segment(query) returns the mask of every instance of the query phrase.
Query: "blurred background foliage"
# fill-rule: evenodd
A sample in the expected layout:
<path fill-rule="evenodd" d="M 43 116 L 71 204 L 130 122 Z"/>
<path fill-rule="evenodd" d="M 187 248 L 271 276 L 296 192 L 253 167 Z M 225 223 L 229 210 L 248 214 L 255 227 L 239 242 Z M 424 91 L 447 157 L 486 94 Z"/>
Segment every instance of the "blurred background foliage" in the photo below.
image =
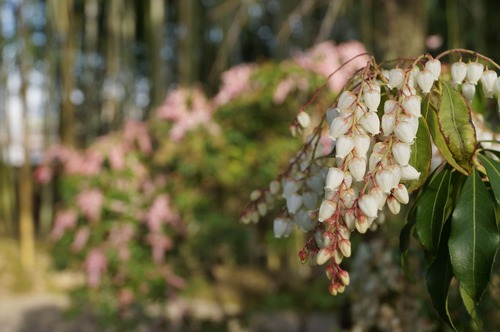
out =
<path fill-rule="evenodd" d="M 498 1 L 410 0 L 290 0 L 146 0 L 0 0 L 0 154 L 0 286 L 0 297 L 20 289 L 32 292 L 42 269 L 71 269 L 78 272 L 71 291 L 76 314 L 92 312 L 92 319 L 114 329 L 135 328 L 203 331 L 244 329 L 305 331 L 311 328 L 311 313 L 327 312 L 322 325 L 334 330 L 434 330 L 442 328 L 430 308 L 422 283 L 410 284 L 404 277 L 398 266 L 397 236 L 403 220 L 388 220 L 389 227 L 366 237 L 351 264 L 353 285 L 344 297 L 330 298 L 322 271 L 299 265 L 296 256 L 304 235 L 298 230 L 289 240 L 273 240 L 270 219 L 263 212 L 259 223 L 248 226 L 237 223 L 253 189 L 266 186 L 285 166 L 307 132 L 292 137 L 289 130 L 298 111 L 341 63 L 366 50 L 380 60 L 437 52 L 454 47 L 470 48 L 500 61 L 500 23 L 496 16 L 500 9 Z M 316 124 L 359 61 L 338 72 L 307 109 Z M 493 281 L 487 309 L 500 306 L 499 280 Z M 296 315 L 266 318 L 265 313 L 292 310 Z M 43 255 L 51 257 L 49 267 L 41 263 Z M 487 324 L 500 325 L 498 314 Z"/>

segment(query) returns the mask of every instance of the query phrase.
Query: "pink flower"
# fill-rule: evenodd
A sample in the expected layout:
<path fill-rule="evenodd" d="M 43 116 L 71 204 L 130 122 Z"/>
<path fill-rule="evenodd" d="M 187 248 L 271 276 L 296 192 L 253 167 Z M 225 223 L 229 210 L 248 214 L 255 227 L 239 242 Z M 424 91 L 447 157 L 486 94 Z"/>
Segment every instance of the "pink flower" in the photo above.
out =
<path fill-rule="evenodd" d="M 162 224 L 170 224 L 176 227 L 179 225 L 179 217 L 177 213 L 170 207 L 170 201 L 168 195 L 162 195 L 157 197 L 146 214 L 145 219 L 146 223 L 148 227 L 151 232 L 160 232 Z"/>
<path fill-rule="evenodd" d="M 222 74 L 222 83 L 220 89 L 218 93 L 214 98 L 214 102 L 216 106 L 219 106 L 227 103 L 230 101 L 235 99 L 240 96 L 248 90 L 251 85 L 251 77 L 256 68 L 256 64 L 240 64 L 242 65 L 235 66 L 231 68 Z"/>
<path fill-rule="evenodd" d="M 75 227 L 77 223 L 77 214 L 75 210 L 66 210 L 62 211 L 58 211 L 55 218 L 54 225 L 51 236 L 56 240 L 60 239 L 64 234 L 67 229 L 71 229 Z"/>
<path fill-rule="evenodd" d="M 73 241 L 71 248 L 74 252 L 78 252 L 81 251 L 86 244 L 90 236 L 90 228 L 85 226 L 86 227 L 81 227 L 77 232 Z"/>
<path fill-rule="evenodd" d="M 78 207 L 82 212 L 89 220 L 89 221 L 93 222 L 97 221 L 100 217 L 102 207 L 104 200 L 104 196 L 102 192 L 98 189 L 89 189 L 91 190 L 86 190 L 80 193 L 76 198 L 76 202 Z"/>
<path fill-rule="evenodd" d="M 84 267 L 87 274 L 89 287 L 96 288 L 100 285 L 102 273 L 106 271 L 107 267 L 107 260 L 104 254 L 98 249 L 92 249 L 88 254 L 84 263 Z"/>
<path fill-rule="evenodd" d="M 164 258 L 164 252 L 170 250 L 173 246 L 173 242 L 171 238 L 163 234 L 156 233 L 152 233 L 147 236 L 147 242 L 151 245 L 152 249 L 152 256 L 154 261 L 158 263 L 163 262 Z"/>

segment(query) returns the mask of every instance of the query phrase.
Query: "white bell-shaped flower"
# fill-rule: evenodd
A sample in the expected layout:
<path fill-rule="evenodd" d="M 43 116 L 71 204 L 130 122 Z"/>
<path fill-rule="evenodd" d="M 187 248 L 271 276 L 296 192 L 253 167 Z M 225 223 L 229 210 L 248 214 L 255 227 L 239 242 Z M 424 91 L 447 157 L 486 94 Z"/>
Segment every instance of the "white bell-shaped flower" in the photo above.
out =
<path fill-rule="evenodd" d="M 398 200 L 391 196 L 389 196 L 387 200 L 387 204 L 389 208 L 389 210 L 394 214 L 398 214 L 400 211 L 400 207 L 401 209 L 400 203 Z"/>
<path fill-rule="evenodd" d="M 302 231 L 307 232 L 311 231 L 312 230 L 316 227 L 317 223 L 317 221 L 312 218 L 311 217 L 311 212 L 305 211 L 304 209 L 300 209 L 294 216 L 294 220 L 297 225 Z"/>
<path fill-rule="evenodd" d="M 471 83 L 467 82 L 466 82 L 462 84 L 462 93 L 467 101 L 470 103 L 474 98 L 475 93 L 476 89 L 475 85 Z"/>
<path fill-rule="evenodd" d="M 375 175 L 375 181 L 378 187 L 385 193 L 389 193 L 391 190 L 393 186 L 393 174 L 390 170 L 386 169 L 383 169 L 378 171 Z"/>
<path fill-rule="evenodd" d="M 365 103 L 369 110 L 375 112 L 380 104 L 381 98 L 380 90 L 374 89 L 364 89 L 363 91 L 363 95 Z"/>
<path fill-rule="evenodd" d="M 325 188 L 329 189 L 327 190 L 335 191 L 340 185 L 344 180 L 345 176 L 344 172 L 338 168 L 334 167 L 330 167 L 327 175 Z"/>
<path fill-rule="evenodd" d="M 318 214 L 318 220 L 319 222 L 323 222 L 333 216 L 333 215 L 337 209 L 337 205 L 335 202 L 328 200 L 323 200 L 322 204 L 320 206 Z"/>
<path fill-rule="evenodd" d="M 367 112 L 361 117 L 360 122 L 362 127 L 369 133 L 373 135 L 376 135 L 380 133 L 380 122 L 378 116 L 376 112 Z"/>
<path fill-rule="evenodd" d="M 351 244 L 349 240 L 345 239 L 343 240 L 341 240 L 339 244 L 339 249 L 343 256 L 347 258 L 349 258 L 351 255 Z"/>
<path fill-rule="evenodd" d="M 391 69 L 389 72 L 389 79 L 387 85 L 390 89 L 397 88 L 395 89 L 400 89 L 403 85 L 405 76 L 403 70 L 399 68 L 394 68 L 396 69 Z"/>
<path fill-rule="evenodd" d="M 315 193 L 310 191 L 306 191 L 308 192 L 303 193 L 302 197 L 304 206 L 309 210 L 312 210 L 316 209 L 318 201 L 318 195 Z"/>
<path fill-rule="evenodd" d="M 434 81 L 434 74 L 428 70 L 423 70 L 418 74 L 417 78 L 417 82 L 423 93 L 429 93 L 433 85 Z"/>
<path fill-rule="evenodd" d="M 370 226 L 369 218 L 368 218 L 364 215 L 359 215 L 356 219 L 355 223 L 355 227 L 357 231 L 361 234 L 365 234 L 369 228 Z"/>
<path fill-rule="evenodd" d="M 355 142 L 353 138 L 349 136 L 342 136 L 337 139 L 336 146 L 336 157 L 339 158 L 344 159 L 353 149 L 355 145 Z"/>
<path fill-rule="evenodd" d="M 400 166 L 404 166 L 408 165 L 410 159 L 411 153 L 411 148 L 410 144 L 401 142 L 398 142 L 393 145 L 392 152 L 394 159 Z"/>
<path fill-rule="evenodd" d="M 357 194 L 356 190 L 353 189 L 355 188 L 350 188 L 346 190 L 344 190 L 342 191 L 341 198 L 343 204 L 345 208 L 350 209 L 353 205 L 355 201 L 357 198 Z"/>
<path fill-rule="evenodd" d="M 393 175 L 393 181 L 392 188 L 396 188 L 399 184 L 401 180 L 401 166 L 397 164 L 391 164 L 393 165 L 389 165 L 385 168 L 391 171 Z"/>
<path fill-rule="evenodd" d="M 467 75 L 467 66 L 464 62 L 460 61 L 452 64 L 451 69 L 451 74 L 453 83 L 458 84 L 462 84 Z"/>
<path fill-rule="evenodd" d="M 337 108 L 329 108 L 326 113 L 326 117 L 327 121 L 329 127 L 331 127 L 333 120 L 339 116 L 339 109 Z"/>
<path fill-rule="evenodd" d="M 293 223 L 290 219 L 286 218 L 276 218 L 274 221 L 273 225 L 273 229 L 275 238 L 288 237 L 291 233 L 293 230 Z"/>
<path fill-rule="evenodd" d="M 325 178 L 322 173 L 317 173 L 308 179 L 307 182 L 308 187 L 313 190 L 315 194 L 320 195 L 323 193 L 324 189 Z"/>
<path fill-rule="evenodd" d="M 354 209 L 350 209 L 346 210 L 343 216 L 344 218 L 344 222 L 346 226 L 350 231 L 354 230 L 355 226 L 356 217 L 355 216 Z"/>
<path fill-rule="evenodd" d="M 355 157 L 349 160 L 348 167 L 350 172 L 353 178 L 357 181 L 362 181 L 365 175 L 367 164 L 365 157 Z"/>
<path fill-rule="evenodd" d="M 381 163 L 383 156 L 383 154 L 377 152 L 373 152 L 370 156 L 368 164 L 369 167 L 368 168 L 369 172 L 372 172 L 375 168 L 380 161 Z"/>
<path fill-rule="evenodd" d="M 395 188 L 393 190 L 392 195 L 402 204 L 408 204 L 409 200 L 409 194 L 407 189 L 405 185 L 401 184 L 400 184 Z"/>
<path fill-rule="evenodd" d="M 417 180 L 420 176 L 420 172 L 417 171 L 414 167 L 410 165 L 406 165 L 401 168 L 401 180 Z"/>
<path fill-rule="evenodd" d="M 344 91 L 340 96 L 338 101 L 337 106 L 340 111 L 342 111 L 351 107 L 355 103 L 356 99 L 356 95 L 353 93 L 349 91 Z"/>
<path fill-rule="evenodd" d="M 380 210 L 384 207 L 388 194 L 384 193 L 381 188 L 377 187 L 379 186 L 374 186 L 370 189 L 369 194 L 371 195 L 374 197 L 375 197 L 378 209 Z"/>
<path fill-rule="evenodd" d="M 285 179 L 287 180 L 284 180 L 283 190 L 282 197 L 286 199 L 287 198 L 298 191 L 299 186 L 297 182 L 289 179 Z"/>
<path fill-rule="evenodd" d="M 348 118 L 336 117 L 332 122 L 331 127 L 330 125 L 329 135 L 330 139 L 335 140 L 339 137 L 344 135 L 350 128 L 352 123 L 352 119 Z"/>
<path fill-rule="evenodd" d="M 360 157 L 366 156 L 368 150 L 370 146 L 371 140 L 370 136 L 366 134 L 358 134 L 360 135 L 356 135 L 354 139 L 355 145 L 354 149 L 357 156 Z"/>
<path fill-rule="evenodd" d="M 303 201 L 302 196 L 296 193 L 293 194 L 286 198 L 287 208 L 290 214 L 295 214 L 299 209 L 302 205 Z"/>
<path fill-rule="evenodd" d="M 497 73 L 492 70 L 488 70 L 483 73 L 481 78 L 482 88 L 484 93 L 487 98 L 491 98 L 492 97 L 494 93 L 495 83 L 498 77 Z"/>
<path fill-rule="evenodd" d="M 403 99 L 402 106 L 405 111 L 415 117 L 420 117 L 421 115 L 421 97 L 417 95 L 411 95 L 413 96 L 406 97 Z"/>
<path fill-rule="evenodd" d="M 498 95 L 500 95 L 500 77 L 499 77 L 495 80 L 494 87 L 494 93 Z"/>
<path fill-rule="evenodd" d="M 396 120 L 395 115 L 391 113 L 387 113 L 382 116 L 381 125 L 384 136 L 388 136 L 389 135 L 393 132 L 395 125 Z"/>
<path fill-rule="evenodd" d="M 415 136 L 416 132 L 414 130 L 413 126 L 407 121 L 400 121 L 396 126 L 394 130 L 396 136 L 401 142 L 408 143 L 413 143 Z"/>
<path fill-rule="evenodd" d="M 378 209 L 377 203 L 375 197 L 369 194 L 364 195 L 358 199 L 358 206 L 363 214 L 368 218 L 375 218 L 377 217 Z"/>
<path fill-rule="evenodd" d="M 316 257 L 316 261 L 317 265 L 322 265 L 332 258 L 333 254 L 331 250 L 327 248 L 323 248 L 319 250 L 317 255 Z"/>
<path fill-rule="evenodd" d="M 272 181 L 271 181 L 269 185 L 269 189 L 270 193 L 274 195 L 278 194 L 279 190 L 280 190 L 281 186 L 279 182 L 280 181 L 274 180 Z"/>
<path fill-rule="evenodd" d="M 394 100 L 390 99 L 384 102 L 384 114 L 392 113 L 396 113 L 399 106 L 398 102 Z"/>
<path fill-rule="evenodd" d="M 441 72 L 441 64 L 439 60 L 437 59 L 431 59 L 425 63 L 425 69 L 431 72 L 433 75 L 434 80 L 438 80 Z"/>
<path fill-rule="evenodd" d="M 467 80 L 468 80 L 470 84 L 476 85 L 477 83 L 480 79 L 483 73 L 484 69 L 484 65 L 480 63 L 476 62 L 469 62 L 467 65 Z"/>

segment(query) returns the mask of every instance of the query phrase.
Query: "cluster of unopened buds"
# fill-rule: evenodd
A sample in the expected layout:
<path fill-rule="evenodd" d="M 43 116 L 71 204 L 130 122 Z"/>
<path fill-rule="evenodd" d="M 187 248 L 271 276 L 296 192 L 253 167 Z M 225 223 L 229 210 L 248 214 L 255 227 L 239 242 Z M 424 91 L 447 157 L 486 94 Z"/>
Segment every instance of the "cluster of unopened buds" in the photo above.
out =
<path fill-rule="evenodd" d="M 244 222 L 256 221 L 267 212 L 268 203 L 274 202 L 274 197 L 280 194 L 286 201 L 286 208 L 274 222 L 275 237 L 287 237 L 292 231 L 295 224 L 311 235 L 299 255 L 299 260 L 315 265 L 327 264 L 326 274 L 330 281 L 330 294 L 342 293 L 349 284 L 349 273 L 340 267 L 342 260 L 351 256 L 350 236 L 355 230 L 362 234 L 383 222 L 383 211 L 386 206 L 394 214 L 399 214 L 401 205 L 409 202 L 408 182 L 419 179 L 420 173 L 410 162 L 412 154 L 412 146 L 415 141 L 419 127 L 419 119 L 422 115 L 422 98 L 431 91 L 441 76 L 441 61 L 426 55 L 409 64 L 389 70 L 380 70 L 372 61 L 354 75 L 350 82 L 349 88 L 343 91 L 332 108 L 327 111 L 326 117 L 329 127 L 328 137 L 334 144 L 333 152 L 321 158 L 316 158 L 321 134 L 308 138 L 304 147 L 291 162 L 287 170 L 265 190 L 252 192 L 255 209 L 250 209 L 241 217 Z M 494 70 L 485 70 L 485 66 L 477 60 L 466 64 L 460 60 L 452 64 L 450 70 L 451 82 L 463 95 L 469 104 L 473 101 L 479 81 L 486 97 L 498 96 L 500 109 L 500 79 Z M 294 123 L 303 128 L 309 127 L 311 121 L 307 113 L 301 110 Z"/>

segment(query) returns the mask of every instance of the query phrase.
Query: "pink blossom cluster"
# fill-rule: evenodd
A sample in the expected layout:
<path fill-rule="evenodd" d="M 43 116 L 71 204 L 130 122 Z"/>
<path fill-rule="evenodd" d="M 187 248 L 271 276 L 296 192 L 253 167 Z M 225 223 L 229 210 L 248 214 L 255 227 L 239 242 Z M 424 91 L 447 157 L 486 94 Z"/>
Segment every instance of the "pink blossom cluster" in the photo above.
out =
<path fill-rule="evenodd" d="M 233 67 L 226 71 L 222 75 L 222 83 L 218 93 L 213 99 L 214 105 L 219 106 L 223 105 L 240 96 L 246 92 L 252 84 L 251 79 L 252 75 L 257 68 L 257 64 L 242 64 Z"/>
<path fill-rule="evenodd" d="M 218 127 L 212 120 L 212 116 L 214 109 L 212 105 L 206 97 L 204 93 L 198 88 L 180 88 L 174 90 L 169 93 L 163 105 L 158 108 L 156 114 L 157 118 L 171 121 L 173 125 L 169 132 L 170 138 L 175 141 L 179 141 L 184 137 L 186 133 L 200 126 L 205 126 L 210 132 L 215 133 L 218 131 Z"/>

